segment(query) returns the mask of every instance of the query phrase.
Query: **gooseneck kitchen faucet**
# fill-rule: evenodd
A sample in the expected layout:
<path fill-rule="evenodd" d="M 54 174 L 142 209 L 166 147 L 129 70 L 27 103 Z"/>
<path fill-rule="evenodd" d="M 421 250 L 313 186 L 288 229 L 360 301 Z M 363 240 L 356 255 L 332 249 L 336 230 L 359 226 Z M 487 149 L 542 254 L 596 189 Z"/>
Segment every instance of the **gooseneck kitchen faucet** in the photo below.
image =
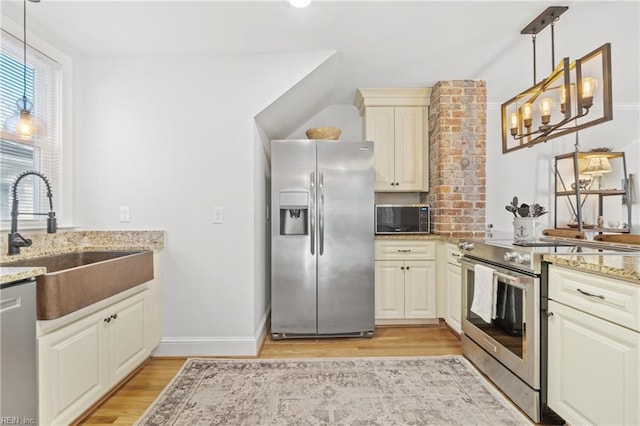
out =
<path fill-rule="evenodd" d="M 57 229 L 56 217 L 53 208 L 51 186 L 46 176 L 36 171 L 27 171 L 22 173 L 17 177 L 12 186 L 12 199 L 11 222 L 11 229 L 8 235 L 8 255 L 20 254 L 20 247 L 30 247 L 33 240 L 22 237 L 17 231 L 18 225 L 18 216 L 21 214 L 47 215 L 47 233 L 55 233 Z M 17 188 L 20 181 L 25 177 L 31 175 L 39 176 L 45 183 L 47 190 L 47 196 L 49 200 L 50 211 L 48 213 L 26 212 L 19 212 L 18 207 L 19 203 L 17 193 Z"/>

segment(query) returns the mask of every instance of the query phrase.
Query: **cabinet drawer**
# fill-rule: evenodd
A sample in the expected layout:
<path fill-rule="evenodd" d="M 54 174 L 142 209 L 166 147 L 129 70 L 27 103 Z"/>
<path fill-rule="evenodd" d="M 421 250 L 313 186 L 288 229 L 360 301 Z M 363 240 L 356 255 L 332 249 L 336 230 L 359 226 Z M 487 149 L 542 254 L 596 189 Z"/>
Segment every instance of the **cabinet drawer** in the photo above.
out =
<path fill-rule="evenodd" d="M 375 260 L 436 260 L 436 241 L 409 241 L 391 240 L 389 241 L 375 241 Z"/>
<path fill-rule="evenodd" d="M 459 265 L 458 259 L 459 261 L 459 259 L 462 255 L 461 251 L 457 246 L 456 244 L 447 243 L 445 246 L 446 252 L 446 259 L 447 263 L 458 265 Z"/>
<path fill-rule="evenodd" d="M 551 265 L 549 269 L 549 298 L 556 301 L 575 308 L 590 314 L 636 331 L 640 331 L 640 286 L 620 280 L 573 270 Z"/>

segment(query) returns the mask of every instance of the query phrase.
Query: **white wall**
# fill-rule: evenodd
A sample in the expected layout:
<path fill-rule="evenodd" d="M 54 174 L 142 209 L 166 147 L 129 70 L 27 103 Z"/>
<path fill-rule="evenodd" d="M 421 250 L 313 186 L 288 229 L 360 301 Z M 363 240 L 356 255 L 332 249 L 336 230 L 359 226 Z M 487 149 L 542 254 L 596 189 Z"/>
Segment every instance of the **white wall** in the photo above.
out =
<path fill-rule="evenodd" d="M 264 208 L 266 163 L 260 140 L 256 137 L 253 117 L 317 66 L 326 56 L 307 53 L 302 55 L 282 55 L 207 57 L 200 56 L 90 57 L 82 62 L 77 87 L 79 98 L 76 120 L 76 216 L 86 229 L 164 229 L 166 233 L 163 267 L 164 336 L 158 355 L 255 355 L 258 327 L 265 314 Z M 224 225 L 212 225 L 213 206 L 224 207 Z M 130 206 L 131 223 L 119 223 L 119 206 Z"/>

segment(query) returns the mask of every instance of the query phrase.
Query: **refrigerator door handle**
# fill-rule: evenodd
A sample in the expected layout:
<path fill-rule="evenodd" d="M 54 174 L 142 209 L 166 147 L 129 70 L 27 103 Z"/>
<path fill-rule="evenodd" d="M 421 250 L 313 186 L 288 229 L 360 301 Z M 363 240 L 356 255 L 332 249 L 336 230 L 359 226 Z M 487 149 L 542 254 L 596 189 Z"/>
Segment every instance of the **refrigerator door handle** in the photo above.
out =
<path fill-rule="evenodd" d="M 324 178 L 324 174 L 320 172 L 319 177 L 319 189 L 320 193 L 319 198 L 319 225 L 319 255 L 323 255 L 324 251 L 324 184 L 323 180 Z"/>
<path fill-rule="evenodd" d="M 315 224 L 316 216 L 315 211 L 316 197 L 315 188 L 316 190 L 315 179 L 315 172 L 310 173 L 310 194 L 311 192 L 310 201 L 310 209 L 309 213 L 310 219 L 310 251 L 313 256 L 315 253 Z"/>

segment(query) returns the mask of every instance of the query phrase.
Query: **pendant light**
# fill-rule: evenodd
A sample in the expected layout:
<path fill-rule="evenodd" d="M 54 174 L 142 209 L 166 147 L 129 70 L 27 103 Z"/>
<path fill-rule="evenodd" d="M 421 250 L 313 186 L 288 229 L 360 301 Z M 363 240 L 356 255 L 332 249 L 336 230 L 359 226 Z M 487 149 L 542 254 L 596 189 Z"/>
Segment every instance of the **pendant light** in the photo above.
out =
<path fill-rule="evenodd" d="M 26 0 L 23 0 L 23 96 L 16 101 L 17 113 L 7 119 L 4 124 L 4 130 L 11 135 L 16 136 L 21 139 L 34 139 L 43 136 L 45 128 L 41 120 L 34 116 L 32 111 L 34 106 L 32 101 L 28 99 L 26 95 L 27 87 L 27 46 L 26 35 L 27 31 L 26 16 Z M 29 0 L 33 2 L 39 2 L 39 0 Z"/>

